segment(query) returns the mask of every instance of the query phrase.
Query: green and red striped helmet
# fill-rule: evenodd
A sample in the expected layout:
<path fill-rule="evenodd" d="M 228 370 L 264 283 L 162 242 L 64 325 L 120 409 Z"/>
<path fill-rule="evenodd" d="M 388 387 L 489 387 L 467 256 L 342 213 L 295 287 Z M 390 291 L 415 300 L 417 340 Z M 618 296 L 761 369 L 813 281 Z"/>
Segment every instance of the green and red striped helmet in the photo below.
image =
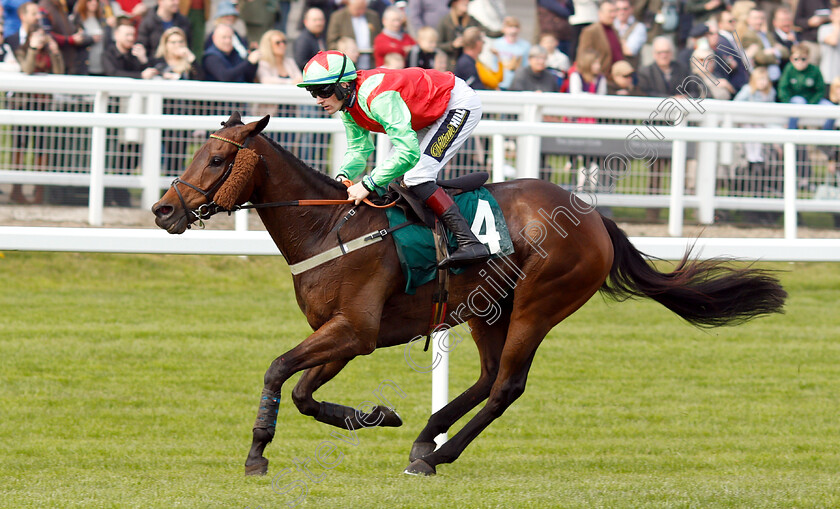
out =
<path fill-rule="evenodd" d="M 342 82 L 349 82 L 355 80 L 357 76 L 355 65 L 346 55 L 338 51 L 321 51 L 311 58 L 305 66 L 303 70 L 303 80 L 297 87 L 316 87 L 326 85 L 330 85 Z"/>

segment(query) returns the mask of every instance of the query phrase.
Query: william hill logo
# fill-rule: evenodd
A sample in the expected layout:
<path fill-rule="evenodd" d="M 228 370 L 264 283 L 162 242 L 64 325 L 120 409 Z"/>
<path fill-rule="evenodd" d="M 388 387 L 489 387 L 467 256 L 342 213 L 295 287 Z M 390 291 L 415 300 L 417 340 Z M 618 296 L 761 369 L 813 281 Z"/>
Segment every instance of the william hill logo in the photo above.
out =
<path fill-rule="evenodd" d="M 466 109 L 457 109 L 451 111 L 448 117 L 448 121 L 438 130 L 434 139 L 427 148 L 426 153 L 432 157 L 440 161 L 453 140 L 458 134 L 462 128 L 469 113 Z"/>

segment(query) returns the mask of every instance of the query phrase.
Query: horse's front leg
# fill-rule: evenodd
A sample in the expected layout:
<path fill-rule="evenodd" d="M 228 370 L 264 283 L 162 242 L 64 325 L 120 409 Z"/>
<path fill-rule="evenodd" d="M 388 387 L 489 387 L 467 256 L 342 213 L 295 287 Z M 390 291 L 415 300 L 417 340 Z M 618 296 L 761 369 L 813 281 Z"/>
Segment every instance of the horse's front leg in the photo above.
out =
<path fill-rule="evenodd" d="M 245 466 L 246 475 L 264 475 L 267 471 L 268 461 L 263 455 L 264 450 L 274 437 L 282 385 L 290 377 L 299 371 L 331 362 L 351 359 L 356 356 L 370 354 L 375 348 L 377 331 L 371 331 L 369 327 L 362 329 L 353 326 L 344 315 L 338 315 L 326 323 L 295 348 L 275 359 L 265 374 L 264 385 L 256 421 L 253 430 L 253 440 Z"/>
<path fill-rule="evenodd" d="M 402 420 L 394 409 L 381 405 L 375 406 L 369 414 L 361 413 L 353 407 L 324 401 L 318 402 L 313 397 L 313 393 L 339 373 L 350 360 L 342 360 L 333 362 L 307 369 L 301 377 L 292 392 L 292 399 L 295 405 L 302 414 L 314 417 L 317 421 L 345 429 L 357 429 L 370 426 L 371 421 L 377 426 L 386 427 L 397 427 L 403 424 Z"/>

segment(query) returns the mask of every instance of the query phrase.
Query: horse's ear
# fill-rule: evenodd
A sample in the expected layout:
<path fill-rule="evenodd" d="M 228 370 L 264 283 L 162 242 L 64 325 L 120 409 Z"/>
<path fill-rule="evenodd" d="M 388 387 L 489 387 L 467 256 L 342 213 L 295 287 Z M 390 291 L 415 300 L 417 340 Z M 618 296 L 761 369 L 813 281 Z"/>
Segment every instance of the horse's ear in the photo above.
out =
<path fill-rule="evenodd" d="M 234 111 L 226 122 L 225 121 L 222 126 L 229 127 L 237 125 L 242 125 L 241 117 L 239 111 Z"/>
<path fill-rule="evenodd" d="M 247 136 L 252 137 L 256 136 L 261 133 L 268 124 L 269 123 L 270 115 L 266 115 L 261 119 L 253 124 L 253 127 L 251 131 Z"/>

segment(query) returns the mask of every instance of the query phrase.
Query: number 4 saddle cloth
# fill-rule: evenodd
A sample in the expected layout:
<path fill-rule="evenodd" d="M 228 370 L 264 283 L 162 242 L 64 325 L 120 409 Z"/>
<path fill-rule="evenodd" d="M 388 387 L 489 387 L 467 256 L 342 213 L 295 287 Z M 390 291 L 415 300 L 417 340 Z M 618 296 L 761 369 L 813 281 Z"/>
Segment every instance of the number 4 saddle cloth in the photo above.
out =
<path fill-rule="evenodd" d="M 492 258 L 508 256 L 514 252 L 513 244 L 502 212 L 496 200 L 486 187 L 456 193 L 453 198 L 476 237 L 488 247 Z M 406 294 L 415 294 L 417 288 L 436 279 L 437 272 L 437 262 L 433 231 L 421 221 L 395 230 L 392 233 L 406 281 Z M 386 209 L 390 229 L 402 225 L 413 218 L 407 218 L 406 211 L 399 207 Z M 457 243 L 452 235 L 447 231 L 449 251 L 457 250 Z M 450 268 L 451 273 L 456 274 L 463 272 L 464 268 Z M 439 186 L 455 190 L 455 186 L 450 187 L 439 181 Z"/>

